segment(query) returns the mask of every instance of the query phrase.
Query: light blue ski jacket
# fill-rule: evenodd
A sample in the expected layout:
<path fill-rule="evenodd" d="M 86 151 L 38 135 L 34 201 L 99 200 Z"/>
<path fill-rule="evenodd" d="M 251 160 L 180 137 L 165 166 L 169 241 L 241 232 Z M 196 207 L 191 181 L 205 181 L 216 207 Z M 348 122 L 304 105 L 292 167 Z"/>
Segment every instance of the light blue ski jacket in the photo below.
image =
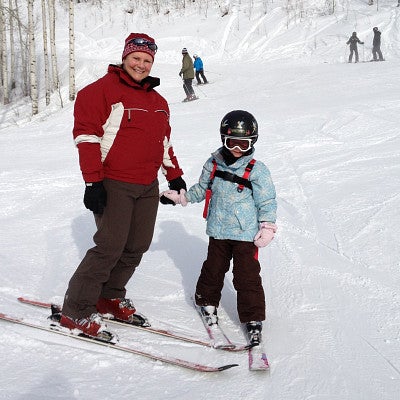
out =
<path fill-rule="evenodd" d="M 212 186 L 212 195 L 208 211 L 206 234 L 216 239 L 227 239 L 252 242 L 259 229 L 259 223 L 265 221 L 275 223 L 277 206 L 275 189 L 269 169 L 260 161 L 256 161 L 250 175 L 249 179 L 252 184 L 252 190 L 244 186 L 242 193 L 237 190 L 238 184 L 215 176 Z M 198 183 L 192 186 L 186 194 L 187 201 L 193 203 L 204 201 L 213 166 L 212 159 L 216 161 L 218 170 L 227 171 L 242 177 L 248 164 L 253 157 L 254 153 L 242 157 L 230 166 L 226 165 L 218 148 L 205 163 Z"/>

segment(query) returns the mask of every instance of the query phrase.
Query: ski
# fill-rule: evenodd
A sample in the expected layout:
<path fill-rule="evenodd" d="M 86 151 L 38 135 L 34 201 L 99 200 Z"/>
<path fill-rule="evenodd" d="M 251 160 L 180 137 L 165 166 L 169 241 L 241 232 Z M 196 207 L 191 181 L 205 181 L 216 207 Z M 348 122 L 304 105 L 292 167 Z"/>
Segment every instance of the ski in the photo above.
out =
<path fill-rule="evenodd" d="M 132 354 L 138 355 L 157 361 L 177 366 L 196 371 L 205 372 L 220 372 L 231 368 L 239 364 L 229 364 L 218 367 L 214 367 L 200 364 L 176 358 L 158 355 L 153 353 L 143 351 L 133 347 L 124 346 L 117 344 L 102 341 L 91 338 L 87 336 L 83 336 L 74 334 L 69 330 L 58 330 L 60 329 L 59 325 L 53 324 L 49 326 L 45 326 L 12 316 L 0 313 L 0 319 L 16 324 L 44 331 L 69 337 L 75 339 L 84 341 Z"/>
<path fill-rule="evenodd" d="M 261 344 L 260 344 L 250 348 L 248 352 L 249 368 L 250 371 L 269 371 L 270 366 L 265 352 L 264 349 Z"/>
<path fill-rule="evenodd" d="M 189 98 L 191 99 L 186 98 L 181 101 L 184 103 L 194 101 L 199 99 L 200 98 L 196 96 L 192 98 Z"/>
<path fill-rule="evenodd" d="M 235 344 L 231 342 L 227 335 L 224 332 L 218 323 L 218 320 L 214 321 L 209 318 L 211 317 L 206 317 L 202 312 L 201 308 L 195 302 L 192 298 L 194 306 L 198 313 L 202 321 L 212 343 L 214 348 L 220 349 L 229 350 L 235 349 Z M 243 349 L 249 348 L 249 346 L 244 346 Z"/>
<path fill-rule="evenodd" d="M 232 344 L 232 346 L 228 347 L 215 347 L 214 343 L 202 340 L 187 336 L 168 330 L 157 328 L 150 326 L 143 326 L 130 324 L 126 322 L 121 321 L 104 317 L 104 319 L 113 324 L 131 327 L 135 329 L 144 331 L 182 341 L 203 346 L 208 347 L 235 352 L 243 351 L 248 349 L 247 345 Z M 28 299 L 23 297 L 19 297 L 18 300 L 22 303 L 38 307 L 44 308 L 51 309 L 52 305 L 51 303 Z M 61 310 L 61 306 L 53 304 L 53 306 L 57 307 Z"/>

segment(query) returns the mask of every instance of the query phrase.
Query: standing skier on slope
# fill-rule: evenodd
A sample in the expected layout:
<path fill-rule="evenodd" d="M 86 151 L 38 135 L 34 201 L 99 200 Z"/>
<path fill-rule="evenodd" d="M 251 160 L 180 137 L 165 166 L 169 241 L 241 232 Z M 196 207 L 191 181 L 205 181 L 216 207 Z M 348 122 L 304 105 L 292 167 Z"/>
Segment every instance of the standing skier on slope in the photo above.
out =
<path fill-rule="evenodd" d="M 359 56 L 358 52 L 357 43 L 362 44 L 364 44 L 364 42 L 361 42 L 359 38 L 357 37 L 357 33 L 355 32 L 353 32 L 351 37 L 348 40 L 346 44 L 350 44 L 350 52 L 348 62 L 350 63 L 352 62 L 353 52 L 355 55 L 355 62 L 358 63 L 359 61 Z"/>
<path fill-rule="evenodd" d="M 384 59 L 380 48 L 381 46 L 381 33 L 378 28 L 379 27 L 374 27 L 373 30 L 374 35 L 373 40 L 373 45 L 372 49 L 373 59 L 372 61 L 384 61 Z M 378 58 L 379 56 L 379 60 Z"/>
<path fill-rule="evenodd" d="M 187 97 L 183 100 L 184 102 L 189 101 L 196 100 L 197 98 L 193 89 L 192 82 L 194 78 L 194 69 L 193 62 L 186 48 L 183 48 L 182 51 L 183 58 L 182 59 L 182 66 L 179 74 L 183 79 L 183 88 Z"/>
<path fill-rule="evenodd" d="M 205 78 L 203 62 L 201 58 L 196 54 L 193 55 L 194 60 L 194 64 L 195 74 L 197 82 L 198 85 L 202 84 L 200 77 L 200 75 L 203 80 L 204 84 L 207 84 L 208 82 L 206 76 Z"/>
<path fill-rule="evenodd" d="M 269 170 L 262 162 L 254 160 L 254 145 L 258 138 L 258 125 L 254 117 L 246 111 L 236 110 L 227 114 L 221 121 L 220 132 L 223 146 L 214 152 L 204 165 L 199 182 L 191 187 L 188 192 L 170 190 L 160 194 L 183 206 L 190 202 L 194 203 L 206 200 L 204 216 L 207 220 L 206 232 L 209 236 L 208 256 L 203 265 L 196 287 L 195 300 L 196 304 L 201 307 L 201 313 L 213 323 L 217 323 L 217 309 L 219 305 L 225 275 L 233 258 L 233 284 L 237 292 L 237 308 L 240 321 L 246 324 L 249 340 L 252 345 L 260 344 L 261 339 L 262 321 L 265 320 L 265 297 L 260 274 L 260 264 L 258 260 L 258 248 L 267 246 L 273 239 L 277 228 L 275 224 L 277 207 L 275 190 Z"/>
<path fill-rule="evenodd" d="M 113 335 L 107 331 L 100 315 L 107 314 L 118 320 L 140 324 L 140 319 L 131 300 L 126 298 L 126 285 L 149 247 L 153 236 L 159 198 L 158 172 L 161 166 L 172 190 L 187 189 L 170 142 L 169 108 L 166 100 L 153 89 L 159 85 L 159 79 L 149 76 L 157 49 L 154 39 L 142 33 L 131 33 L 125 40 L 121 65 L 109 65 L 107 75 L 79 91 L 75 104 L 73 136 L 78 149 L 80 165 L 85 183 L 84 205 L 95 214 L 97 230 L 94 236 L 95 247 L 89 249 L 69 282 L 64 301 L 60 323 L 63 326 L 105 341 L 113 340 Z M 169 199 L 161 197 L 162 204 L 174 203 Z"/>

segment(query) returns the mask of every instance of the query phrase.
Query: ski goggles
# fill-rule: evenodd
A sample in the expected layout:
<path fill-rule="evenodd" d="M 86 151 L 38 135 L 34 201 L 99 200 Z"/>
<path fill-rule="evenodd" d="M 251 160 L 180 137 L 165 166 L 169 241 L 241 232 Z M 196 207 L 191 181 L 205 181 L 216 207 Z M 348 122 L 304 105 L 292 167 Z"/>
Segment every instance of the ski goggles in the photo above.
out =
<path fill-rule="evenodd" d="M 143 38 L 135 38 L 131 40 L 125 45 L 132 44 L 133 44 L 137 46 L 147 46 L 152 52 L 153 50 L 155 54 L 157 51 L 158 47 L 155 43 Z"/>
<path fill-rule="evenodd" d="M 246 152 L 247 151 L 251 148 L 253 143 L 252 139 L 248 138 L 233 138 L 226 136 L 225 135 L 223 142 L 224 148 L 225 146 L 228 150 L 232 150 L 236 149 L 242 152 Z"/>

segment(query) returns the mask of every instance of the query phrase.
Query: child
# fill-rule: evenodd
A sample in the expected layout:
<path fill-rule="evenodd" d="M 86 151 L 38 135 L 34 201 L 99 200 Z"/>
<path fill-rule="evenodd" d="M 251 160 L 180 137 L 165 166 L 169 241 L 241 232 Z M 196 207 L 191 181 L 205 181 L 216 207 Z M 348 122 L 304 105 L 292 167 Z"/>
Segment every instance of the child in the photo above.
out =
<path fill-rule="evenodd" d="M 196 288 L 195 301 L 210 324 L 217 323 L 217 308 L 219 304 L 224 281 L 224 277 L 230 266 L 230 260 L 233 259 L 233 284 L 237 293 L 237 308 L 240 321 L 246 324 L 249 340 L 252 345 L 259 345 L 261 338 L 262 322 L 265 318 L 265 298 L 260 273 L 260 264 L 258 260 L 258 248 L 267 246 L 273 238 L 277 228 L 275 224 L 277 204 L 275 198 L 275 189 L 268 169 L 262 162 L 253 160 L 254 145 L 258 138 L 258 125 L 254 117 L 246 111 L 236 110 L 227 114 L 221 121 L 220 132 L 223 146 L 213 153 L 205 163 L 198 183 L 192 186 L 187 193 L 184 189 L 179 192 L 171 190 L 161 193 L 178 204 L 185 206 L 190 202 L 200 202 L 206 199 L 204 216 L 207 220 L 206 232 L 209 236 L 208 256 L 203 264 Z"/>

